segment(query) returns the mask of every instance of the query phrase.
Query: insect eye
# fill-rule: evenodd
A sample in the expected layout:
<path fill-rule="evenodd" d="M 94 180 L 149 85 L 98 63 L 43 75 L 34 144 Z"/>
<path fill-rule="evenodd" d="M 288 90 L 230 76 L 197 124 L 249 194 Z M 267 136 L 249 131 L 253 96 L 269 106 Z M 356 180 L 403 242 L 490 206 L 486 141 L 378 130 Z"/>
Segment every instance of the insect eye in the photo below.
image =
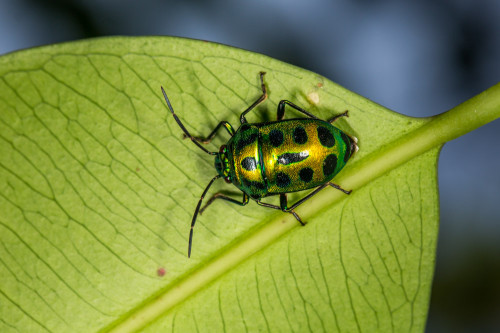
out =
<path fill-rule="evenodd" d="M 219 153 L 226 153 L 226 145 L 222 145 L 220 148 Z"/>
<path fill-rule="evenodd" d="M 225 182 L 227 183 L 231 183 L 231 179 L 228 175 L 227 177 L 224 177 Z"/>

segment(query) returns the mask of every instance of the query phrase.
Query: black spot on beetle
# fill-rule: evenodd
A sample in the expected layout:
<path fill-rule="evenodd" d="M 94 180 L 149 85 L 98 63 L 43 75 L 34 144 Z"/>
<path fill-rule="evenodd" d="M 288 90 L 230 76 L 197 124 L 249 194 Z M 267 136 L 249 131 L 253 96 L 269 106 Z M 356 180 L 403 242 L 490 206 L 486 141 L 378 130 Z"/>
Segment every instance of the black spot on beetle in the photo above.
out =
<path fill-rule="evenodd" d="M 284 140 L 284 136 L 282 130 L 272 129 L 269 134 L 269 138 L 271 145 L 275 147 L 279 147 L 283 142 Z"/>
<path fill-rule="evenodd" d="M 251 144 L 256 141 L 258 136 L 257 133 L 253 133 L 253 134 L 243 137 L 242 139 L 237 142 L 236 149 L 239 150 L 240 150 L 246 146 L 250 145 Z"/>
<path fill-rule="evenodd" d="M 279 156 L 277 160 L 279 164 L 286 165 L 302 161 L 309 157 L 309 153 L 306 151 L 298 153 L 286 153 Z"/>
<path fill-rule="evenodd" d="M 241 125 L 240 130 L 239 128 L 240 132 L 248 131 L 247 130 L 251 128 L 251 127 L 248 123 L 244 123 L 246 124 Z"/>
<path fill-rule="evenodd" d="M 276 185 L 281 188 L 284 188 L 288 186 L 291 182 L 290 178 L 287 174 L 283 172 L 280 172 L 276 174 Z"/>
<path fill-rule="evenodd" d="M 299 126 L 300 127 L 296 127 L 293 132 L 293 139 L 295 143 L 300 144 L 305 144 L 308 140 L 307 132 L 306 132 L 304 128 Z"/>
<path fill-rule="evenodd" d="M 299 176 L 301 180 L 307 183 L 311 181 L 313 177 L 313 173 L 314 173 L 312 169 L 308 167 L 304 168 L 299 171 Z"/>
<path fill-rule="evenodd" d="M 256 169 L 256 161 L 254 157 L 247 157 L 243 159 L 241 163 L 242 167 L 248 171 L 252 171 Z"/>
<path fill-rule="evenodd" d="M 250 181 L 246 179 L 242 179 L 242 183 L 246 186 L 245 187 L 257 189 L 257 190 L 262 191 L 266 189 L 266 187 L 264 183 L 254 181 Z"/>
<path fill-rule="evenodd" d="M 329 148 L 334 146 L 335 144 L 335 139 L 333 135 L 327 128 L 322 126 L 318 126 L 317 130 L 320 143 L 324 146 Z"/>
<path fill-rule="evenodd" d="M 323 171 L 324 175 L 328 177 L 329 176 L 333 174 L 336 168 L 337 164 L 337 156 L 334 154 L 329 154 L 325 159 L 323 163 Z"/>

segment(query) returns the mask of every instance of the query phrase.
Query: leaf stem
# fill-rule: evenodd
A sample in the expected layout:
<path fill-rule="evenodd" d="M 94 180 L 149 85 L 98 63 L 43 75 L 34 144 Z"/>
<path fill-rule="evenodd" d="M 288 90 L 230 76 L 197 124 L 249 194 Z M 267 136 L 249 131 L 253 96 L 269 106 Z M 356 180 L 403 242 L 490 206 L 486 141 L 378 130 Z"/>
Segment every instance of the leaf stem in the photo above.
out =
<path fill-rule="evenodd" d="M 414 158 L 430 150 L 469 132 L 500 117 L 500 82 L 476 96 L 444 113 L 428 118 L 428 122 L 424 123 L 421 127 L 398 139 L 364 158 L 343 171 L 335 180 L 342 184 L 344 188 L 358 188 Z"/>
<path fill-rule="evenodd" d="M 494 120 L 500 117 L 500 83 L 497 84 L 450 110 L 434 117 L 432 121 L 429 125 L 437 144 L 443 144 L 469 132 Z"/>

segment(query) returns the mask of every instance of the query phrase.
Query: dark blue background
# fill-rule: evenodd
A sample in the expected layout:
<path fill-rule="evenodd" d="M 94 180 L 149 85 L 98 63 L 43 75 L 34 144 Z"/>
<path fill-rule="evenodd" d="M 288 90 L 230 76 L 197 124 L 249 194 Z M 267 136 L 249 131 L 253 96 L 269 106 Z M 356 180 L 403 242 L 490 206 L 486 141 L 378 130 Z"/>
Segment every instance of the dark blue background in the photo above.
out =
<path fill-rule="evenodd" d="M 46 44 L 105 35 L 172 35 L 214 41 L 261 53 L 319 73 L 351 90 L 405 115 L 420 117 L 441 113 L 468 99 L 500 81 L 500 0 L 431 0 L 409 1 L 385 0 L 248 0 L 244 1 L 74 0 L 0 0 L 0 53 Z M 439 165 L 439 178 L 441 205 L 441 221 L 436 272 L 431 303 L 427 332 L 500 332 L 500 225 L 500 121 L 498 120 L 443 146 Z"/>

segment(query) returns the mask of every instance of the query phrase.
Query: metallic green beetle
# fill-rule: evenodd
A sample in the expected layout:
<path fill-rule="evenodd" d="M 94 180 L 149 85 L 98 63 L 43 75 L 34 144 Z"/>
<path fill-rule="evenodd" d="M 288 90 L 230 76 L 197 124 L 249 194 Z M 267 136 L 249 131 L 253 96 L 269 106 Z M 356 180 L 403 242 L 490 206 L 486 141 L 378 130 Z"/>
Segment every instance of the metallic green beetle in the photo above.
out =
<path fill-rule="evenodd" d="M 262 95 L 240 115 L 241 126 L 235 131 L 227 121 L 221 121 L 207 138 L 196 138 L 189 133 L 175 113 L 163 87 L 161 89 L 167 104 L 174 118 L 183 131 L 185 138 L 190 138 L 197 146 L 210 155 L 215 155 L 215 167 L 218 173 L 208 184 L 200 198 L 191 223 L 188 250 L 188 258 L 191 253 L 193 230 L 197 217 L 216 199 L 222 199 L 243 206 L 247 204 L 250 197 L 262 206 L 290 213 L 304 226 L 304 223 L 294 210 L 298 206 L 327 186 L 331 186 L 347 194 L 351 193 L 330 181 L 345 165 L 358 148 L 356 138 L 348 135 L 330 124 L 339 118 L 348 115 L 347 111 L 327 121 L 322 120 L 287 100 L 280 100 L 277 111 L 277 121 L 260 123 L 248 123 L 244 116 L 267 98 L 267 91 L 263 79 L 265 72 L 260 72 Z M 243 198 L 241 202 L 218 192 L 200 209 L 203 200 L 212 183 L 219 178 L 223 178 L 228 183 L 232 183 L 243 192 Z M 219 152 L 210 152 L 200 144 L 211 141 L 222 126 L 232 136 L 226 144 L 221 146 Z M 317 188 L 289 207 L 286 193 L 311 189 Z M 283 120 L 286 104 L 308 117 Z M 274 195 L 280 195 L 280 206 L 262 202 L 261 198 Z"/>

